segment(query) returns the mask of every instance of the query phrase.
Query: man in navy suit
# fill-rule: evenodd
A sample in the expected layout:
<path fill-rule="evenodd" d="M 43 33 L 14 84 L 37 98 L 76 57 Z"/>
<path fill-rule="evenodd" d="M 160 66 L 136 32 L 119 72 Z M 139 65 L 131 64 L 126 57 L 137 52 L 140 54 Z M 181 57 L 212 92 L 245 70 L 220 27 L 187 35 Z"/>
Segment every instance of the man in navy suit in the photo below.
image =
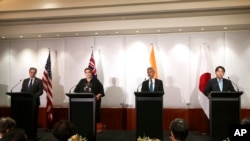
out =
<path fill-rule="evenodd" d="M 36 99 L 36 105 L 34 109 L 34 124 L 33 122 L 34 127 L 34 131 L 32 137 L 28 137 L 34 139 L 37 137 L 37 126 L 38 114 L 40 103 L 40 97 L 43 93 L 43 85 L 42 80 L 36 77 L 37 69 L 33 67 L 32 66 L 29 70 L 29 75 L 30 77 L 24 80 L 22 85 L 21 92 L 25 92 L 30 93 L 35 95 Z"/>
<path fill-rule="evenodd" d="M 204 93 L 207 97 L 211 91 L 221 91 L 219 92 L 228 91 L 235 91 L 235 90 L 230 80 L 226 79 L 223 78 L 223 77 L 225 73 L 225 68 L 222 66 L 217 66 L 215 70 L 216 78 L 210 79 L 207 84 L 204 92 Z"/>
<path fill-rule="evenodd" d="M 142 86 L 141 91 L 144 92 L 164 92 L 163 85 L 162 81 L 158 79 L 154 78 L 155 72 L 153 68 L 152 67 L 148 67 L 150 68 L 147 68 L 147 72 L 149 79 L 144 81 L 142 84 Z"/>

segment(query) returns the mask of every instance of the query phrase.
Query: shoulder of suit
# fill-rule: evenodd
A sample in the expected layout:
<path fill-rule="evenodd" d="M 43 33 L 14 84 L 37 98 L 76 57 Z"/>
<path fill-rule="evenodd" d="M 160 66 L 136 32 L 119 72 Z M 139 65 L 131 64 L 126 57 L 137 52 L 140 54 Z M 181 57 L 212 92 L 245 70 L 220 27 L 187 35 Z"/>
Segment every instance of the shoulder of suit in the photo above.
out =
<path fill-rule="evenodd" d="M 155 81 L 159 81 L 161 82 L 163 81 L 159 79 L 155 79 Z"/>
<path fill-rule="evenodd" d="M 37 80 L 41 81 L 41 79 L 36 77 L 35 80 Z"/>

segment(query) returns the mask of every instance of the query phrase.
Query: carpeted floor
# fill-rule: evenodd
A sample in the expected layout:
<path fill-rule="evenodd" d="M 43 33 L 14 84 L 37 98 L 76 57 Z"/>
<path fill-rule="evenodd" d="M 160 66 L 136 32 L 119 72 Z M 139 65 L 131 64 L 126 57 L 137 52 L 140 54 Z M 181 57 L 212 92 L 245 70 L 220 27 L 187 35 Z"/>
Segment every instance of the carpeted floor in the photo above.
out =
<path fill-rule="evenodd" d="M 131 131 L 117 130 L 105 130 L 103 133 L 99 134 L 97 134 L 97 141 L 135 141 L 135 131 Z M 57 141 L 54 137 L 52 133 L 52 132 L 45 131 L 44 129 L 39 129 L 38 132 L 38 141 Z M 208 135 L 204 135 L 200 134 L 197 132 L 191 131 L 188 136 L 187 141 L 209 141 L 209 137 Z M 164 141 L 169 141 L 168 135 L 170 134 L 168 132 L 164 132 Z"/>

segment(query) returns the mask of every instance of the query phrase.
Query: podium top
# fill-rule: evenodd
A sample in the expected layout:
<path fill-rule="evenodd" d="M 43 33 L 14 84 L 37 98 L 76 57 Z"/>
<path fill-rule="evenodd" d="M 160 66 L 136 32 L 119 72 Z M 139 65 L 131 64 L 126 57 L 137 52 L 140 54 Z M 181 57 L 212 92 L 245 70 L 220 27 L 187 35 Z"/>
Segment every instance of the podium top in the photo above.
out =
<path fill-rule="evenodd" d="M 243 93 L 243 91 L 236 91 L 238 92 L 232 91 L 227 91 L 229 92 L 225 91 L 224 92 L 216 91 L 211 91 L 208 96 L 209 99 L 214 98 L 225 98 L 240 97 Z"/>
<path fill-rule="evenodd" d="M 140 97 L 162 97 L 164 94 L 164 92 L 134 92 L 135 96 Z"/>
<path fill-rule="evenodd" d="M 96 96 L 92 93 L 66 93 L 67 96 L 71 98 L 92 98 Z"/>
<path fill-rule="evenodd" d="M 27 92 L 6 92 L 7 95 L 12 96 L 36 96 L 34 94 Z"/>

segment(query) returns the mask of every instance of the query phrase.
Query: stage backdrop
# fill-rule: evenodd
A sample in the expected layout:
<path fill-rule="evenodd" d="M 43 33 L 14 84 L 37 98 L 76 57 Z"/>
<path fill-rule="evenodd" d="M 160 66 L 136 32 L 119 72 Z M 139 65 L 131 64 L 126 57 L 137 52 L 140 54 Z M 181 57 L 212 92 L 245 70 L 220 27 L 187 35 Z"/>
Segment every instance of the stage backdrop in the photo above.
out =
<path fill-rule="evenodd" d="M 52 65 L 53 89 L 54 103 L 55 107 L 68 107 L 68 100 L 65 95 L 69 90 L 77 84 L 80 79 L 84 77 L 84 68 L 88 66 L 92 48 L 93 47 L 97 70 L 98 77 L 103 84 L 106 95 L 103 99 L 102 107 L 121 107 L 122 104 L 126 104 L 130 107 L 135 107 L 134 96 L 134 92 L 147 76 L 146 70 L 149 65 L 149 57 L 153 42 L 158 69 L 159 79 L 163 79 L 165 92 L 164 99 L 164 107 L 175 108 L 199 108 L 197 97 L 198 92 L 197 87 L 199 77 L 198 73 L 200 65 L 200 46 L 209 46 L 210 54 L 212 59 L 213 71 L 216 66 L 221 65 L 226 68 L 225 78 L 230 77 L 231 80 L 238 85 L 240 90 L 244 91 L 242 98 L 242 108 L 250 108 L 250 92 L 249 88 L 250 80 L 250 58 L 250 31 L 235 31 L 233 32 L 215 32 L 193 33 L 181 33 L 153 35 L 104 36 L 46 39 L 0 40 L 0 106 L 10 106 L 10 98 L 4 94 L 9 90 L 19 81 L 28 77 L 28 71 L 29 67 L 38 67 L 38 72 L 37 76 L 41 78 L 48 55 L 48 47 L 51 51 Z M 46 106 L 46 96 L 45 93 L 41 96 L 42 107 Z M 20 91 L 22 85 L 20 84 L 12 91 Z M 214 78 L 214 71 L 212 73 Z"/>

